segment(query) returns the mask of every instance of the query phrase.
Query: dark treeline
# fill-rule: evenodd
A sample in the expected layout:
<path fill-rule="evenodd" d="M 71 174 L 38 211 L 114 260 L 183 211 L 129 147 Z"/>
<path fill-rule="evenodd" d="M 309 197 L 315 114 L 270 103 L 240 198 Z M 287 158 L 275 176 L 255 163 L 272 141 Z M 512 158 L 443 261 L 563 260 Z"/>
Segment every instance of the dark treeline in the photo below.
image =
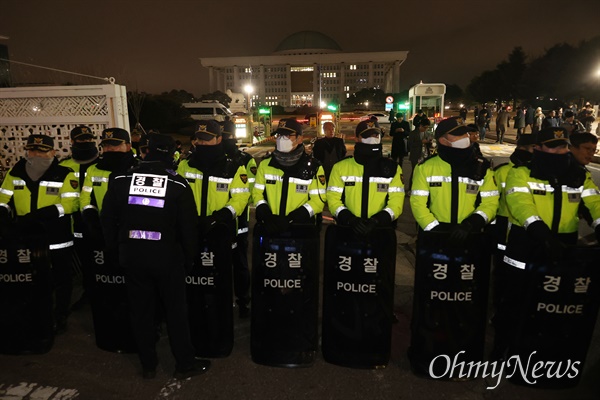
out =
<path fill-rule="evenodd" d="M 501 61 L 494 70 L 485 71 L 471 80 L 466 89 L 466 93 L 470 100 L 480 103 L 492 102 L 517 104 L 522 101 L 531 101 L 538 98 L 543 99 L 555 98 L 567 103 L 576 103 L 580 105 L 583 101 L 598 102 L 600 98 L 600 77 L 598 73 L 600 58 L 600 35 L 588 41 L 583 41 L 577 46 L 572 46 L 568 44 L 558 44 L 546 50 L 544 54 L 536 58 L 529 60 L 521 47 L 515 47 L 505 60 Z"/>

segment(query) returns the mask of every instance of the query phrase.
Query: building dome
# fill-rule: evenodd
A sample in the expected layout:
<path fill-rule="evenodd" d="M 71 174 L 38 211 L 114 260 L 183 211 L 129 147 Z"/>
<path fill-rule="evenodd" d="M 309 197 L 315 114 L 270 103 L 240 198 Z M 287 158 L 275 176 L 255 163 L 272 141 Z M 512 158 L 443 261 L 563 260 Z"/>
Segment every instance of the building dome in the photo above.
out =
<path fill-rule="evenodd" d="M 280 42 L 280 43 L 275 50 L 275 53 L 282 54 L 305 54 L 334 53 L 342 51 L 341 47 L 330 37 L 319 32 L 311 31 L 302 31 L 290 35 Z"/>

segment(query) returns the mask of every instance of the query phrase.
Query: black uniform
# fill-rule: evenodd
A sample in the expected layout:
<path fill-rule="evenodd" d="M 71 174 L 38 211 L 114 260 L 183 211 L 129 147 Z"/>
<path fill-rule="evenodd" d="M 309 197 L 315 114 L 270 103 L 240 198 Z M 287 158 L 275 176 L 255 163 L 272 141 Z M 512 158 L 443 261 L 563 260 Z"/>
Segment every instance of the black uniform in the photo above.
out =
<path fill-rule="evenodd" d="M 125 174 L 112 175 L 108 191 L 104 199 L 101 220 L 105 236 L 108 257 L 118 254 L 120 264 L 126 268 L 132 327 L 143 369 L 154 369 L 158 362 L 155 347 L 154 311 L 157 293 L 164 306 L 171 349 L 177 363 L 176 370 L 185 370 L 193 367 L 195 351 L 191 342 L 186 301 L 186 269 L 193 262 L 197 241 L 197 213 L 192 191 L 186 180 L 159 161 L 147 161 Z"/>
<path fill-rule="evenodd" d="M 246 316 L 248 312 L 247 308 L 250 301 L 250 275 L 248 263 L 248 257 L 249 207 L 247 204 L 243 212 L 237 218 L 237 225 L 236 246 L 233 250 L 232 258 L 234 282 L 234 293 L 236 298 L 236 302 L 240 308 L 240 316 Z M 245 152 L 238 150 L 230 156 L 238 165 L 246 167 L 250 163 L 252 156 Z M 256 172 L 256 167 L 251 167 L 255 170 L 249 172 L 254 176 Z"/>

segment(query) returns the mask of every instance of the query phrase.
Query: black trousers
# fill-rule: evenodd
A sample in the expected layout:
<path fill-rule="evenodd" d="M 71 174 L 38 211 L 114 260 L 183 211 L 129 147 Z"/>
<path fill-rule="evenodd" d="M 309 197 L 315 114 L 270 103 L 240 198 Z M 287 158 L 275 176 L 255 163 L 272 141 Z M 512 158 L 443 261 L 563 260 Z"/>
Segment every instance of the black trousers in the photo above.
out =
<path fill-rule="evenodd" d="M 54 305 L 54 316 L 56 321 L 66 321 L 69 314 L 71 298 L 73 287 L 73 247 L 50 250 L 50 258 L 52 266 L 52 276 L 55 302 Z"/>
<path fill-rule="evenodd" d="M 246 305 L 250 302 L 250 297 L 249 293 L 250 289 L 250 276 L 248 264 L 248 248 L 249 244 L 248 239 L 248 233 L 237 234 L 236 241 L 237 245 L 235 249 L 233 249 L 232 259 L 233 269 L 234 291 L 237 305 Z"/>
<path fill-rule="evenodd" d="M 165 312 L 167 329 L 171 351 L 175 359 L 177 369 L 187 369 L 193 365 L 195 350 L 191 341 L 187 308 L 185 270 L 183 265 L 144 265 L 146 266 L 127 268 L 126 281 L 129 299 L 132 330 L 138 349 L 138 354 L 143 368 L 155 368 L 158 362 L 155 344 L 156 338 L 155 319 L 157 303 L 162 302 Z"/>

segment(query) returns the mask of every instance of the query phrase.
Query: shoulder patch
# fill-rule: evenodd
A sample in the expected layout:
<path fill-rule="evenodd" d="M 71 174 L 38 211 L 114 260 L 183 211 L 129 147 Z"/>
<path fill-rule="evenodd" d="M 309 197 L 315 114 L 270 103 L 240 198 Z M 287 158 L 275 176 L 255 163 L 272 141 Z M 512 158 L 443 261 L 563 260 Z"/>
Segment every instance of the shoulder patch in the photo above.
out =
<path fill-rule="evenodd" d="M 78 189 L 79 185 L 78 181 L 76 180 L 70 180 L 70 184 L 73 189 Z"/>
<path fill-rule="evenodd" d="M 248 180 L 248 178 L 247 174 L 240 174 L 240 178 L 244 184 L 246 184 Z"/>
<path fill-rule="evenodd" d="M 319 182 L 323 185 L 327 184 L 326 183 L 326 179 L 325 175 L 320 175 L 318 176 Z"/>
<path fill-rule="evenodd" d="M 250 170 L 253 175 L 256 175 L 257 171 L 257 167 L 256 166 L 252 166 L 251 168 L 250 166 Z"/>

